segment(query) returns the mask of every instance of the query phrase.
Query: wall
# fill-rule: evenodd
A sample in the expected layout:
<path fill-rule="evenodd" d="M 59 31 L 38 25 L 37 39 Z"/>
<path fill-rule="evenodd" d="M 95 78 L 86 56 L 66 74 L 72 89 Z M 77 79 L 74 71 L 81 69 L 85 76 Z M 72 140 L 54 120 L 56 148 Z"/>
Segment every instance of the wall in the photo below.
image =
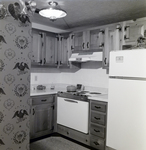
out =
<path fill-rule="evenodd" d="M 9 2 L 4 1 L 3 3 L 6 9 L 8 8 L 8 11 L 1 11 L 2 15 L 0 17 L 0 150 L 29 150 L 29 121 L 30 99 L 30 92 L 29 88 L 30 84 L 30 61 L 29 57 L 31 49 L 31 23 L 28 17 L 25 23 L 25 18 L 17 18 L 17 13 L 21 8 L 17 5 L 17 11 L 12 9 L 14 5 L 14 1 Z"/>
<path fill-rule="evenodd" d="M 34 68 L 32 69 L 31 78 L 31 83 L 34 84 L 38 84 L 55 83 L 73 84 L 75 84 L 79 83 L 88 86 L 99 87 L 108 88 L 108 75 L 106 72 L 106 70 L 101 68 L 101 62 L 96 62 L 88 63 L 90 62 L 82 64 L 82 65 L 81 69 L 58 69 L 38 68 Z M 35 81 L 35 77 L 37 76 L 37 81 Z"/>

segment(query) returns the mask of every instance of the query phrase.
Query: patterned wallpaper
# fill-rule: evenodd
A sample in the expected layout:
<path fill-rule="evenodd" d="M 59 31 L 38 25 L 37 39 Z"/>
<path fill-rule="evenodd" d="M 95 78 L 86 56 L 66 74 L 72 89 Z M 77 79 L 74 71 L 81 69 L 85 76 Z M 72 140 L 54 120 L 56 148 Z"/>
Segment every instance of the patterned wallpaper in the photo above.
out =
<path fill-rule="evenodd" d="M 4 6 L 4 8 L 0 10 L 0 150 L 29 150 L 29 126 L 30 98 L 30 72 L 31 62 L 30 58 L 31 54 L 31 22 L 29 17 L 25 15 L 22 15 L 19 13 L 22 6 L 21 6 L 17 0 L 15 2 L 13 1 L 2 3 Z"/>

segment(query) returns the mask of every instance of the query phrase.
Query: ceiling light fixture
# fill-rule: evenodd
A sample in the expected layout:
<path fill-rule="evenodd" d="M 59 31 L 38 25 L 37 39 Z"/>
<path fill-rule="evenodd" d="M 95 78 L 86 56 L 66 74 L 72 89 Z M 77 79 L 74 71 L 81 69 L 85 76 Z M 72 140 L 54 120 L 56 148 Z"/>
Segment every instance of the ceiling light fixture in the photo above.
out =
<path fill-rule="evenodd" d="M 39 13 L 41 16 L 48 18 L 53 21 L 59 18 L 62 18 L 66 16 L 67 14 L 64 10 L 56 8 L 56 7 L 58 4 L 59 3 L 55 2 L 52 1 L 48 3 L 50 7 L 45 9 L 40 10 Z"/>

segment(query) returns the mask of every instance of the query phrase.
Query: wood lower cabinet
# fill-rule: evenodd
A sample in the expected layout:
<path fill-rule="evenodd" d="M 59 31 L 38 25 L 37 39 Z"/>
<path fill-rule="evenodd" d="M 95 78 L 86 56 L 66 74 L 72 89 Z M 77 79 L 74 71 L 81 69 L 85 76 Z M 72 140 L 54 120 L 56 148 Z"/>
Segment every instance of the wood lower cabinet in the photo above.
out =
<path fill-rule="evenodd" d="M 105 102 L 95 101 L 91 100 L 90 103 L 90 132 L 89 131 L 90 137 L 90 146 L 96 149 L 101 150 L 105 150 L 106 148 L 106 135 L 107 113 L 107 103 Z"/>
<path fill-rule="evenodd" d="M 47 135 L 54 132 L 54 127 L 55 123 L 54 116 L 55 118 L 54 107 L 54 101 L 55 96 L 53 95 L 48 95 L 46 96 L 36 96 L 32 97 L 32 102 L 30 118 L 30 139 L 32 139 L 37 138 L 42 136 Z"/>

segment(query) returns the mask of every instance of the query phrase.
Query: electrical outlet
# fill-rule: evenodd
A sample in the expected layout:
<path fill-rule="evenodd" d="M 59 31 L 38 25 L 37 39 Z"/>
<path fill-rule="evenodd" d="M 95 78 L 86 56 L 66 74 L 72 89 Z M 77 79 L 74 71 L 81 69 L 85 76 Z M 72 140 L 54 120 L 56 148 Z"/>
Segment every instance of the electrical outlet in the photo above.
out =
<path fill-rule="evenodd" d="M 37 81 L 37 76 L 35 76 L 35 81 Z"/>

